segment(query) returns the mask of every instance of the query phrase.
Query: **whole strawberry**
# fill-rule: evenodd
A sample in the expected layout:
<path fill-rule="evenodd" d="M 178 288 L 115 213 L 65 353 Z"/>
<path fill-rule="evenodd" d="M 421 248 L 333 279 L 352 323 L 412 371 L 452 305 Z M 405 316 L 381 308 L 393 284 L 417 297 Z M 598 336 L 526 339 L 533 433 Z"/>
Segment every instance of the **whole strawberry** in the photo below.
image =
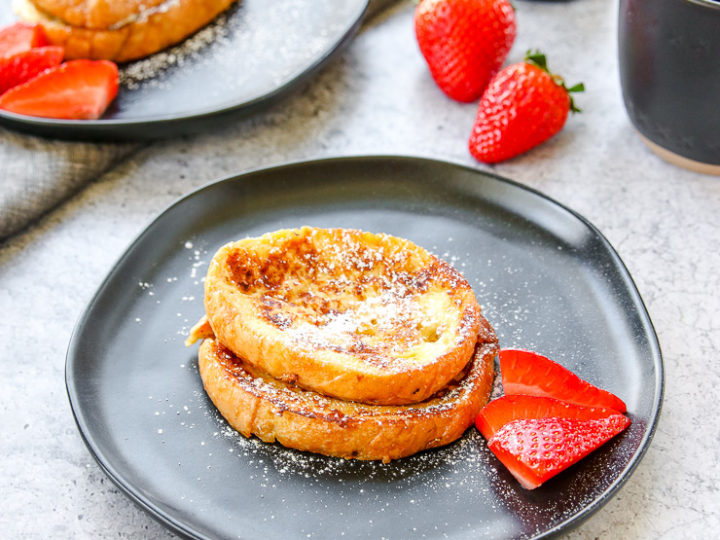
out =
<path fill-rule="evenodd" d="M 501 67 L 514 41 L 516 34 L 516 24 L 514 10 L 508 0 L 421 0 L 415 12 L 414 21 L 416 36 L 420 50 L 428 64 L 432 77 L 444 93 L 453 99 L 463 102 L 470 102 L 479 98 L 492 77 Z"/>
<path fill-rule="evenodd" d="M 545 56 L 539 53 L 528 54 L 523 62 L 506 67 L 493 78 L 481 98 L 475 122 L 469 141 L 469 150 L 476 159 L 486 163 L 494 163 L 514 157 L 540 144 L 560 131 L 565 124 L 569 111 L 579 112 L 569 93 L 584 91 L 582 82 L 568 89 L 560 77 L 549 72 Z"/>

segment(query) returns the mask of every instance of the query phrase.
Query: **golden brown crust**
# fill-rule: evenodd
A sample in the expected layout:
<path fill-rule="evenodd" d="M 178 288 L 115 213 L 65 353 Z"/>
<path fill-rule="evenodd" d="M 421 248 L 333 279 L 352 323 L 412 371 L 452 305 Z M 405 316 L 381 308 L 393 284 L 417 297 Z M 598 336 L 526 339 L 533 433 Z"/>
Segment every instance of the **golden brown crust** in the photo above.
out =
<path fill-rule="evenodd" d="M 48 14 L 63 21 L 69 25 L 91 29 L 102 29 L 106 30 L 121 25 L 134 17 L 140 17 L 145 12 L 168 2 L 168 0 L 31 0 L 36 7 Z"/>
<path fill-rule="evenodd" d="M 190 329 L 189 334 L 184 343 L 186 347 L 192 346 L 195 342 L 209 338 L 215 338 L 214 334 L 210 326 L 206 315 L 203 315 L 199 321 Z"/>
<path fill-rule="evenodd" d="M 490 325 L 484 322 L 473 358 L 462 378 L 449 384 L 447 388 L 423 403 L 403 406 L 388 406 L 368 405 L 334 399 L 276 380 L 239 359 L 212 338 L 202 342 L 199 353 L 199 370 L 206 391 L 215 405 L 231 426 L 247 437 L 255 435 L 265 442 L 278 442 L 287 447 L 336 457 L 388 461 L 411 455 L 420 451 L 445 445 L 457 440 L 473 422 L 478 412 L 488 401 L 494 376 L 494 360 L 497 350 L 497 341 Z"/>
<path fill-rule="evenodd" d="M 209 322 L 218 340 L 232 352 L 276 378 L 340 399 L 387 405 L 397 405 L 421 402 L 442 388 L 462 370 L 472 355 L 482 315 L 470 285 L 454 268 L 408 241 L 387 235 L 344 229 L 303 228 L 276 232 L 231 243 L 219 249 L 210 264 L 205 283 L 205 305 Z"/>
<path fill-rule="evenodd" d="M 17 14 L 24 20 L 42 24 L 50 43 L 64 47 L 66 59 L 80 58 L 103 59 L 123 62 L 145 57 L 179 42 L 208 23 L 236 0 L 166 0 L 162 2 L 152 1 L 153 6 L 140 12 L 135 17 L 131 14 L 115 23 L 107 26 L 109 21 L 127 12 L 136 2 L 124 2 L 116 9 L 108 7 L 96 15 L 90 15 L 88 2 L 68 2 L 62 3 L 57 0 L 37 0 L 37 5 L 31 0 L 15 0 L 14 7 Z M 45 5 L 54 4 L 56 11 L 75 21 L 87 20 L 91 24 L 99 27 L 76 25 L 63 18 L 54 16 L 40 8 L 40 1 Z M 97 5 L 112 6 L 113 2 L 107 0 Z"/>

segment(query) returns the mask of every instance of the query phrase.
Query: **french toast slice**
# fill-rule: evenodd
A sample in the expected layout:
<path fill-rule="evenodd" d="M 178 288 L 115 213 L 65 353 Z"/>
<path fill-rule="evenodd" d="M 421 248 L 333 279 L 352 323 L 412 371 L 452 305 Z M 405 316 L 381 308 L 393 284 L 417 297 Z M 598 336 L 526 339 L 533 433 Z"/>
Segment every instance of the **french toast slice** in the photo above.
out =
<path fill-rule="evenodd" d="M 50 16 L 63 21 L 70 25 L 92 29 L 101 29 L 106 30 L 112 27 L 117 27 L 130 20 L 141 16 L 146 12 L 164 4 L 168 0 L 30 0 L 37 8 Z"/>
<path fill-rule="evenodd" d="M 13 0 L 13 7 L 18 16 L 25 21 L 41 24 L 50 43 L 64 47 L 66 59 L 84 58 L 89 59 L 101 59 L 124 62 L 141 58 L 159 51 L 179 42 L 204 26 L 229 7 L 236 0 L 127 0 L 117 3 L 108 1 L 50 0 Z"/>
<path fill-rule="evenodd" d="M 199 370 L 205 390 L 215 406 L 232 427 L 247 437 L 254 435 L 266 442 L 278 442 L 287 447 L 336 457 L 388 461 L 411 455 L 423 450 L 446 445 L 458 439 L 473 422 L 479 411 L 488 401 L 494 378 L 494 358 L 498 350 L 496 337 L 490 325 L 484 322 L 478 334 L 472 360 L 459 376 L 431 398 L 421 403 L 401 406 L 369 405 L 335 399 L 277 380 L 234 355 L 213 338 L 204 339 L 199 350 Z"/>
<path fill-rule="evenodd" d="M 219 342 L 247 362 L 281 380 L 340 399 L 384 405 L 400 405 L 424 401 L 447 384 L 465 367 L 472 355 L 483 316 L 470 285 L 456 269 L 409 241 L 388 235 L 345 229 L 300 228 L 282 230 L 228 244 L 219 249 L 211 261 L 205 280 L 205 306 L 208 319 Z"/>

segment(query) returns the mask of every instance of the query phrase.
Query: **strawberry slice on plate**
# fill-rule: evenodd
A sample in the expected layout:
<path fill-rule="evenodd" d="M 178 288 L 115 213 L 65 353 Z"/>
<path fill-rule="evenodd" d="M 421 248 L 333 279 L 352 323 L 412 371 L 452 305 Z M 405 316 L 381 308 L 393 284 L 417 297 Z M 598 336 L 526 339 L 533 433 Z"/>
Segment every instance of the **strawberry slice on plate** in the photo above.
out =
<path fill-rule="evenodd" d="M 48 44 L 43 28 L 37 24 L 32 24 L 20 22 L 1 28 L 0 29 L 0 57 L 9 56 L 37 47 L 41 47 Z"/>
<path fill-rule="evenodd" d="M 31 79 L 40 73 L 49 68 L 59 65 L 62 61 L 64 55 L 64 51 L 63 47 L 53 46 L 39 47 L 24 51 L 8 56 L 0 57 L 0 95 L 11 88 L 23 83 Z"/>
<path fill-rule="evenodd" d="M 525 489 L 534 489 L 592 452 L 621 432 L 630 424 L 630 420 L 622 414 L 614 414 L 603 418 L 584 420 L 565 418 L 545 418 L 513 420 L 501 428 L 488 442 L 489 448 Z"/>
<path fill-rule="evenodd" d="M 554 398 L 581 406 L 610 408 L 622 413 L 626 412 L 626 405 L 622 400 L 613 394 L 597 387 L 582 379 L 561 365 L 534 352 L 517 349 L 504 349 L 499 352 L 499 361 L 505 395 L 523 394 Z"/>
<path fill-rule="evenodd" d="M 49 69 L 27 82 L 9 90 L 0 97 L 0 108 L 17 114 L 60 119 L 98 119 L 118 93 L 118 67 L 110 61 L 74 60 Z"/>
<path fill-rule="evenodd" d="M 553 398 L 528 395 L 506 395 L 492 401 L 481 410 L 476 419 L 476 427 L 488 441 L 505 425 L 515 420 L 522 419 L 539 419 L 556 417 L 578 420 L 589 420 L 607 417 L 619 413 L 615 409 L 600 407 L 585 407 L 562 401 Z"/>

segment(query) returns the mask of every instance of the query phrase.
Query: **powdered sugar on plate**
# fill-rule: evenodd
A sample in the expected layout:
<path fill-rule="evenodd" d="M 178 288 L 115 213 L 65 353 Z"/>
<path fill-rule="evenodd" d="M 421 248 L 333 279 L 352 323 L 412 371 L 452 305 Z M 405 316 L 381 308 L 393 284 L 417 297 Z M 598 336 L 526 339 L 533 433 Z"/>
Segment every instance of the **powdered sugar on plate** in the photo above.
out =
<path fill-rule="evenodd" d="M 255 0 L 240 0 L 206 26 L 177 45 L 146 58 L 121 66 L 120 77 L 122 88 L 116 116 L 133 115 L 171 115 L 205 111 L 210 106 L 218 110 L 243 104 L 274 92 L 307 70 L 330 50 L 347 29 L 347 25 L 357 7 L 353 2 L 321 3 L 310 0 L 288 0 L 272 3 Z"/>
<path fill-rule="evenodd" d="M 196 58 L 211 44 L 222 47 L 227 47 L 228 22 L 231 13 L 223 13 L 212 22 L 178 45 L 145 58 L 125 65 L 120 70 L 120 84 L 127 89 L 133 90 L 140 88 L 141 83 L 156 85 L 160 84 L 158 77 L 168 69 L 175 66 L 182 67 L 188 62 Z"/>

